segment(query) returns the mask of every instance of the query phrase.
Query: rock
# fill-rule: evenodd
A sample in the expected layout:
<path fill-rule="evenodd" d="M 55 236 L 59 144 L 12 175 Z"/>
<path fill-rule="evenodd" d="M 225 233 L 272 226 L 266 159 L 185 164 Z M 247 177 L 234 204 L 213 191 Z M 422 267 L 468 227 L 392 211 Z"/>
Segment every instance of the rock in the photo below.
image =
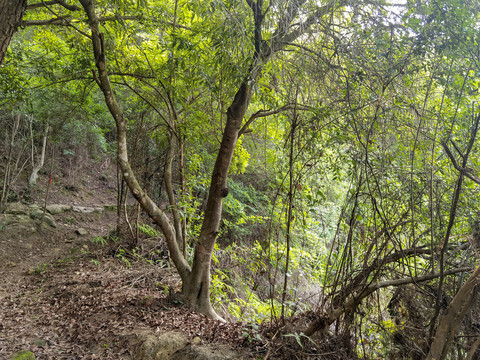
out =
<path fill-rule="evenodd" d="M 95 209 L 97 208 L 90 207 L 76 206 L 72 206 L 72 210 L 75 212 L 78 212 L 86 214 L 95 212 Z M 103 212 L 103 207 L 102 210 Z"/>
<path fill-rule="evenodd" d="M 6 205 L 5 213 L 17 215 L 28 215 L 29 210 L 28 207 L 20 203 L 10 203 Z"/>
<path fill-rule="evenodd" d="M 89 233 L 89 231 L 87 229 L 83 228 L 79 228 L 75 230 L 75 232 L 76 234 L 81 236 L 88 235 Z"/>
<path fill-rule="evenodd" d="M 241 360 L 245 359 L 242 355 L 236 352 L 227 345 L 217 345 L 213 346 L 188 346 L 178 351 L 170 358 L 167 360 Z"/>
<path fill-rule="evenodd" d="M 5 217 L 4 225 L 6 226 L 14 224 L 19 224 L 23 225 L 30 224 L 31 222 L 31 220 L 29 216 L 23 215 L 7 215 L 6 219 Z"/>
<path fill-rule="evenodd" d="M 176 332 L 167 332 L 160 335 L 155 335 L 150 329 L 142 329 L 134 333 L 127 334 L 123 336 L 129 343 L 132 348 L 138 349 L 132 358 L 138 360 L 244 360 L 244 357 L 226 345 L 203 346 L 199 345 L 201 341 L 200 337 L 195 337 L 190 343 L 185 334 Z"/>
<path fill-rule="evenodd" d="M 46 346 L 46 340 L 38 338 L 32 340 L 32 344 L 42 348 Z"/>
<path fill-rule="evenodd" d="M 52 216 L 50 214 L 46 213 L 39 209 L 34 210 L 30 211 L 30 218 L 31 218 L 35 220 L 40 220 L 45 223 L 51 227 L 56 228 L 57 226 L 56 222 Z"/>
<path fill-rule="evenodd" d="M 171 359 L 172 355 L 181 349 L 185 347 L 188 343 L 187 337 L 184 334 L 175 332 L 168 332 L 160 335 L 159 337 L 152 334 L 137 334 L 141 340 L 141 344 L 135 354 L 134 359 L 141 360 L 167 360 Z"/>
<path fill-rule="evenodd" d="M 62 213 L 67 212 L 72 210 L 72 206 L 68 205 L 57 204 L 47 205 L 46 209 L 49 213 L 53 215 Z"/>
<path fill-rule="evenodd" d="M 10 228 L 9 233 L 14 237 L 18 239 L 23 236 L 29 236 L 37 232 L 37 230 L 34 223 L 30 217 L 25 215 L 18 215 L 6 214 L 3 218 L 0 224 L 0 231 L 6 228 Z"/>
<path fill-rule="evenodd" d="M 36 360 L 36 358 L 33 352 L 29 351 L 20 351 L 16 353 L 11 357 L 11 360 Z"/>

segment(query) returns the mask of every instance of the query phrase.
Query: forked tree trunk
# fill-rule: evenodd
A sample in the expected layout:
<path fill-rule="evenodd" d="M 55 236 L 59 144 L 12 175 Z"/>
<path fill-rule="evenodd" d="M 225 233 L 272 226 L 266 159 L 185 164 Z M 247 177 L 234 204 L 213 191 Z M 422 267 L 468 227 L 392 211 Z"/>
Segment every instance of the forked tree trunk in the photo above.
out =
<path fill-rule="evenodd" d="M 251 88 L 244 83 L 238 91 L 227 113 L 227 120 L 222 141 L 213 172 L 203 224 L 196 248 L 192 268 L 188 264 L 181 251 L 175 229 L 166 215 L 143 190 L 134 175 L 128 159 L 126 133 L 126 123 L 123 113 L 114 96 L 108 75 L 103 43 L 103 35 L 99 29 L 99 23 L 92 0 L 79 0 L 85 10 L 92 30 L 91 37 L 98 75 L 96 81 L 104 95 L 106 103 L 116 123 L 117 129 L 118 161 L 123 176 L 129 188 L 136 199 L 147 213 L 161 228 L 164 235 L 173 261 L 182 279 L 184 296 L 194 309 L 213 318 L 219 318 L 211 306 L 210 297 L 210 264 L 214 246 L 218 233 L 222 207 L 222 199 L 228 194 L 227 183 L 227 175 L 237 141 L 240 128 L 252 94 Z M 259 74 L 258 66 L 254 73 Z"/>
<path fill-rule="evenodd" d="M 26 0 L 0 0 L 0 67 L 2 64 L 11 39 L 13 35 L 16 31 L 19 24 L 22 19 L 24 13 L 26 8 L 27 2 Z"/>
<path fill-rule="evenodd" d="M 222 198 L 228 195 L 227 180 L 228 171 L 236 145 L 244 116 L 251 100 L 252 86 L 260 76 L 263 66 L 273 53 L 280 50 L 288 43 L 296 39 L 322 16 L 328 13 L 339 4 L 335 1 L 319 8 L 303 22 L 303 26 L 288 33 L 289 26 L 298 13 L 298 9 L 305 1 L 292 2 L 285 14 L 280 20 L 274 39 L 268 48 L 262 49 L 261 29 L 263 17 L 263 0 L 246 0 L 254 12 L 255 22 L 255 51 L 253 63 L 227 112 L 227 121 L 225 126 L 221 144 L 214 167 L 202 227 L 194 254 L 193 264 L 191 268 L 182 253 L 178 233 L 178 226 L 174 226 L 166 215 L 143 190 L 135 177 L 128 159 L 126 132 L 126 121 L 114 95 L 107 71 L 106 56 L 104 50 L 103 35 L 99 29 L 99 20 L 95 12 L 94 0 L 80 0 L 89 21 L 94 56 L 98 75 L 94 72 L 95 80 L 102 91 L 107 105 L 115 120 L 117 129 L 118 163 L 125 181 L 133 195 L 145 211 L 161 228 L 166 240 L 172 260 L 182 280 L 184 297 L 194 309 L 212 318 L 220 319 L 211 306 L 210 297 L 210 264 L 215 242 L 217 238 L 222 210 Z"/>

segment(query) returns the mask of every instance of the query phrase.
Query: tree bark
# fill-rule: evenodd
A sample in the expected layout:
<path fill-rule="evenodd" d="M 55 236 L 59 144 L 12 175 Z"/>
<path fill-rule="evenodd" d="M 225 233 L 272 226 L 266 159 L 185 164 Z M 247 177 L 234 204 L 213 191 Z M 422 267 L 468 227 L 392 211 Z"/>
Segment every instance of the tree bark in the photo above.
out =
<path fill-rule="evenodd" d="M 5 55 L 9 45 L 11 39 L 13 35 L 17 30 L 18 26 L 21 21 L 27 5 L 27 0 L 4 0 L 0 2 L 0 67 L 2 66 Z"/>
<path fill-rule="evenodd" d="M 477 350 L 480 345 L 480 335 L 473 344 L 470 349 L 466 356 L 465 360 L 472 360 L 477 351 Z"/>
<path fill-rule="evenodd" d="M 177 139 L 173 131 L 170 131 L 169 147 L 167 153 L 165 164 L 164 173 L 164 181 L 166 190 L 170 205 L 173 218 L 173 225 L 175 229 L 175 233 L 178 247 L 182 249 L 182 253 L 185 257 L 185 251 L 183 238 L 183 234 L 180 214 L 177 201 L 175 195 L 172 181 L 173 171 L 173 164 L 174 158 L 178 149 L 177 143 Z"/>
<path fill-rule="evenodd" d="M 196 304 L 197 310 L 208 315 L 213 316 L 210 301 L 210 265 L 215 242 L 217 238 L 221 216 L 222 208 L 222 198 L 228 195 L 227 180 L 228 171 L 231 162 L 238 138 L 238 134 L 242 124 L 243 118 L 250 102 L 252 94 L 252 89 L 244 82 L 240 87 L 236 94 L 233 102 L 227 111 L 227 119 L 220 148 L 217 157 L 212 174 L 211 182 L 202 226 L 194 256 L 191 275 L 188 282 L 184 284 L 183 291 L 188 301 L 192 304 Z"/>
<path fill-rule="evenodd" d="M 460 289 L 455 297 L 449 305 L 445 314 L 441 320 L 437 328 L 436 333 L 428 354 L 425 360 L 439 360 L 446 359 L 453 341 L 465 315 L 471 305 L 473 296 L 475 289 L 480 283 L 480 266 L 479 266 Z"/>

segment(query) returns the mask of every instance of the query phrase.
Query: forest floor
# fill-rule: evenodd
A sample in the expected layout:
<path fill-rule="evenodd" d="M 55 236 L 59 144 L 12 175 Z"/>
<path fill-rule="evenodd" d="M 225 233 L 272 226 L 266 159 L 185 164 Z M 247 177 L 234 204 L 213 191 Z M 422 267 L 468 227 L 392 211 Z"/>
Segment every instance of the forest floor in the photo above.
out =
<path fill-rule="evenodd" d="M 216 355 L 205 355 L 205 358 L 234 359 L 239 353 L 241 358 L 262 357 L 262 345 L 249 342 L 242 336 L 242 324 L 213 321 L 191 311 L 171 295 L 181 284 L 166 260 L 162 267 L 120 250 L 121 244 L 101 244 L 116 225 L 115 197 L 115 177 L 99 164 L 97 168 L 82 180 L 75 176 L 68 179 L 53 180 L 46 203 L 66 206 L 64 211 L 52 216 L 56 223 L 56 228 L 23 214 L 31 209 L 21 205 L 20 200 L 9 207 L 15 211 L 0 216 L 0 245 L 2 252 L 0 263 L 0 359 L 10 359 L 17 351 L 31 351 L 39 359 L 148 359 L 165 358 L 149 354 L 158 350 L 146 349 L 145 344 L 150 337 L 173 331 L 182 333 L 185 348 L 208 344 Z M 31 202 L 42 208 L 47 191 L 39 188 L 38 192 L 31 194 Z M 45 173 L 39 182 L 48 183 Z"/>

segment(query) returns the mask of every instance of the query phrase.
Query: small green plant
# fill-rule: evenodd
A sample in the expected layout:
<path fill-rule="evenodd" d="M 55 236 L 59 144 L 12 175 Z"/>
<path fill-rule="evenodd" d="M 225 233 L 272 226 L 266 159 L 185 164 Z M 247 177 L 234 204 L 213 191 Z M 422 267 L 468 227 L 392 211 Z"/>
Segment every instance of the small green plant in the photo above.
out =
<path fill-rule="evenodd" d="M 56 266 L 56 267 L 60 267 L 60 266 L 68 264 L 72 262 L 73 262 L 73 257 L 66 257 L 68 258 L 60 259 L 58 260 Z"/>
<path fill-rule="evenodd" d="M 242 328 L 242 337 L 249 342 L 257 341 L 262 342 L 263 340 L 260 334 L 259 327 L 257 323 L 250 323 L 243 327 Z"/>
<path fill-rule="evenodd" d="M 118 258 L 128 267 L 126 268 L 131 268 L 131 263 L 128 259 L 127 257 L 127 253 L 124 249 L 120 248 L 117 253 L 116 256 Z"/>
<path fill-rule="evenodd" d="M 149 225 L 148 224 L 140 223 L 138 225 L 138 229 L 144 234 L 152 238 L 159 237 L 160 235 L 159 231 L 158 231 Z"/>
<path fill-rule="evenodd" d="M 95 236 L 97 237 L 92 238 L 91 242 L 97 245 L 99 244 L 103 246 L 107 244 L 109 242 L 104 237 L 100 236 Z"/>
<path fill-rule="evenodd" d="M 46 263 L 41 264 L 43 265 L 37 265 L 35 269 L 35 274 L 40 274 L 46 271 L 48 267 Z"/>
<path fill-rule="evenodd" d="M 100 264 L 100 262 L 98 260 L 92 259 L 91 258 L 90 262 L 97 266 L 101 265 Z"/>

